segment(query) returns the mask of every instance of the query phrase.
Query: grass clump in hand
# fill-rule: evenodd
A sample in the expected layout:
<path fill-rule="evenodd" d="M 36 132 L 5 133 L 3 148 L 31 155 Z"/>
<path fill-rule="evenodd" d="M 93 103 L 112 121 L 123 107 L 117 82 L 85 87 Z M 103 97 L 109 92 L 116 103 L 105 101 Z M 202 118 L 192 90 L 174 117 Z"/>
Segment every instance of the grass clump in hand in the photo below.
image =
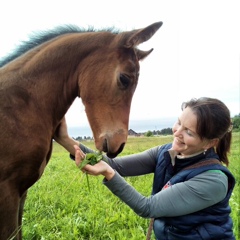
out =
<path fill-rule="evenodd" d="M 83 160 L 79 166 L 80 170 L 82 170 L 87 164 L 94 165 L 96 164 L 103 159 L 103 156 L 101 152 L 97 151 L 97 152 L 90 153 L 86 153 L 84 160 Z M 88 175 L 86 172 L 87 183 L 89 191 L 90 191 L 90 187 Z"/>
<path fill-rule="evenodd" d="M 87 164 L 94 165 L 96 164 L 103 159 L 102 153 L 98 151 L 96 152 L 90 153 L 86 153 L 84 160 L 83 160 L 79 166 L 79 167 L 81 171 L 83 167 L 84 168 Z"/>

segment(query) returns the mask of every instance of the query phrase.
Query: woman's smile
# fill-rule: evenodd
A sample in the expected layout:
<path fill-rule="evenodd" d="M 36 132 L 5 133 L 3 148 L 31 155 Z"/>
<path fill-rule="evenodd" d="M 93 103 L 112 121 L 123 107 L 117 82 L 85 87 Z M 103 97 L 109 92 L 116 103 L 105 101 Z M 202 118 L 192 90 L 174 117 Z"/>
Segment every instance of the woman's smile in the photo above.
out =
<path fill-rule="evenodd" d="M 177 138 L 175 138 L 175 139 L 178 144 L 183 144 L 185 143 L 181 141 Z"/>

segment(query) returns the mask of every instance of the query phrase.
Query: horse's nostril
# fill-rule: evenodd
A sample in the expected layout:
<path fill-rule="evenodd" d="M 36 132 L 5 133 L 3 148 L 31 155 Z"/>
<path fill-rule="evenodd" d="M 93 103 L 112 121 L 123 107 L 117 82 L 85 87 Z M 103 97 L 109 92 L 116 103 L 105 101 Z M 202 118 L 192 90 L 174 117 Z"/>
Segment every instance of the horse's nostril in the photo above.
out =
<path fill-rule="evenodd" d="M 105 151 L 107 153 L 108 152 L 108 148 L 107 139 L 104 139 L 103 145 L 103 149 L 102 149 L 104 153 Z"/>

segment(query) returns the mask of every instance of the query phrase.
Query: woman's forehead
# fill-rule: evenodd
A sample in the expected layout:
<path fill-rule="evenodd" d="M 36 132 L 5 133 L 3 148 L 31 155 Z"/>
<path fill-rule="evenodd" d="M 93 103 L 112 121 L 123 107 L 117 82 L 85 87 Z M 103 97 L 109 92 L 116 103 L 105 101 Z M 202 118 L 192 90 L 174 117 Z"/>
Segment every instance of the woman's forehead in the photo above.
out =
<path fill-rule="evenodd" d="M 197 123 L 197 117 L 195 113 L 191 110 L 192 109 L 188 107 L 184 109 L 179 117 L 179 119 L 184 126 L 190 129 L 196 129 Z"/>

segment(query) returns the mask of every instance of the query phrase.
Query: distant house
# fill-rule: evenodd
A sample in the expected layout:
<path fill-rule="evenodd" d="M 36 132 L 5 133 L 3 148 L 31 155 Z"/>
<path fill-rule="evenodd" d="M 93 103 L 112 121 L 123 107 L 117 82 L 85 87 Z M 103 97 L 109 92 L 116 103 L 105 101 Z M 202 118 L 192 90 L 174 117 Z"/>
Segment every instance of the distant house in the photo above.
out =
<path fill-rule="evenodd" d="M 128 135 L 129 136 L 140 136 L 140 134 L 135 132 L 134 130 L 130 129 L 129 128 Z"/>

